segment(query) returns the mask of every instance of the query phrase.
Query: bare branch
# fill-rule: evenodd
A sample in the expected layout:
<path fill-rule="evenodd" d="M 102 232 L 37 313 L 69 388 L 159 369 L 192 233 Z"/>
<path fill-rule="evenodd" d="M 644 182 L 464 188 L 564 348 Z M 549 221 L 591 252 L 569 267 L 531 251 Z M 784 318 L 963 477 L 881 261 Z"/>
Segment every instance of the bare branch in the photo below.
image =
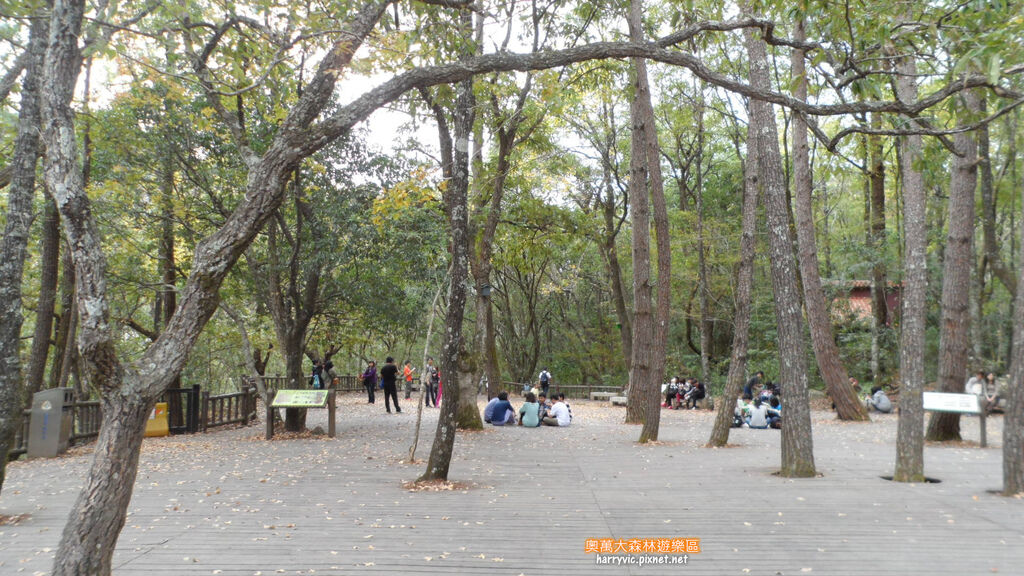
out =
<path fill-rule="evenodd" d="M 362 95 L 330 118 L 312 128 L 299 144 L 303 154 L 311 154 L 350 129 L 378 108 L 396 99 L 410 89 L 456 82 L 474 75 L 498 71 L 524 71 L 554 68 L 588 60 L 633 57 L 639 57 L 686 68 L 706 82 L 744 96 L 782 106 L 811 115 L 826 116 L 873 112 L 899 113 L 914 116 L 959 92 L 970 88 L 987 87 L 998 95 L 1019 97 L 1015 91 L 1001 86 L 992 86 L 986 77 L 977 74 L 961 77 L 913 103 L 904 104 L 896 100 L 859 102 L 845 102 L 834 104 L 811 104 L 770 89 L 760 89 L 711 70 L 700 58 L 686 52 L 661 48 L 658 42 L 645 44 L 601 42 L 555 51 L 532 53 L 497 53 L 480 56 L 449 64 L 416 68 L 397 76 Z"/>
<path fill-rule="evenodd" d="M 0 104 L 3 104 L 10 92 L 13 88 L 22 72 L 27 66 L 30 59 L 30 55 L 26 49 L 16 58 L 11 67 L 0 80 Z"/>

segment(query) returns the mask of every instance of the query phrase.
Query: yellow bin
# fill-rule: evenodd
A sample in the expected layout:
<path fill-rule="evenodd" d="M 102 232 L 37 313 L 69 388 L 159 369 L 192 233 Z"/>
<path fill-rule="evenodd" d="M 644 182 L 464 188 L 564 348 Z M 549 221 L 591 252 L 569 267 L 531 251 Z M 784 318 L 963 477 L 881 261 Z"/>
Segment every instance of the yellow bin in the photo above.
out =
<path fill-rule="evenodd" d="M 167 408 L 167 403 L 156 403 L 150 415 L 146 425 L 145 437 L 160 437 L 169 435 Z"/>

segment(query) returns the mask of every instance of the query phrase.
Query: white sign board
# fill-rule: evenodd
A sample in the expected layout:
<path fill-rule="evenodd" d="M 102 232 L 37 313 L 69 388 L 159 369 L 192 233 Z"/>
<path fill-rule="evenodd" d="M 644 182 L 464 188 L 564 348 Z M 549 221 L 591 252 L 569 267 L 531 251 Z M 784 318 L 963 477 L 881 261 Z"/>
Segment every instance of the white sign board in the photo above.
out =
<path fill-rule="evenodd" d="M 926 411 L 955 412 L 961 413 L 980 414 L 981 412 L 978 396 L 970 394 L 929 392 L 923 392 L 923 406 Z"/>

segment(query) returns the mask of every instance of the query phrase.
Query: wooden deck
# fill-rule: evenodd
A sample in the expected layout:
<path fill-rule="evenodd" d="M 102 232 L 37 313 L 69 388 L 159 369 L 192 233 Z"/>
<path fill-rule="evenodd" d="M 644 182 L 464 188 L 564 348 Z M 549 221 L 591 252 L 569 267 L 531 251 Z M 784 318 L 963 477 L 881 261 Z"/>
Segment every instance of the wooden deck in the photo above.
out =
<path fill-rule="evenodd" d="M 990 448 L 928 446 L 925 472 L 943 483 L 926 485 L 894 484 L 879 477 L 892 473 L 897 416 L 884 415 L 867 425 L 838 423 L 816 412 L 815 451 L 820 479 L 788 480 L 771 475 L 779 464 L 779 431 L 733 430 L 733 447 L 711 451 L 702 447 L 714 414 L 706 411 L 663 411 L 661 445 L 640 447 L 633 442 L 640 429 L 620 424 L 624 410 L 601 402 L 573 401 L 574 425 L 567 428 L 493 428 L 459 437 L 451 477 L 471 485 L 467 490 L 411 492 L 401 486 L 424 468 L 402 464 L 415 422 L 415 406 L 403 402 L 403 414 L 390 415 L 355 393 L 340 397 L 337 438 L 263 439 L 259 426 L 200 435 L 146 440 L 131 508 L 115 557 L 115 575 L 428 574 L 724 574 L 929 575 L 1020 574 L 1024 559 L 1024 500 L 1002 498 L 987 491 L 1001 487 L 1001 416 L 989 419 Z M 0 500 L 0 515 L 31 515 L 16 525 L 0 526 L 0 574 L 47 574 L 69 508 L 88 464 L 88 454 L 79 453 L 57 459 L 13 463 Z M 587 538 L 701 538 L 702 553 L 690 555 L 687 566 L 603 566 L 583 550 Z M 438 410 L 426 409 L 424 430 L 432 434 Z M 977 424 L 965 422 L 964 433 L 977 441 Z M 310 427 L 326 416 L 326 411 L 310 411 Z M 429 438 L 417 454 L 423 459 L 429 450 Z"/>

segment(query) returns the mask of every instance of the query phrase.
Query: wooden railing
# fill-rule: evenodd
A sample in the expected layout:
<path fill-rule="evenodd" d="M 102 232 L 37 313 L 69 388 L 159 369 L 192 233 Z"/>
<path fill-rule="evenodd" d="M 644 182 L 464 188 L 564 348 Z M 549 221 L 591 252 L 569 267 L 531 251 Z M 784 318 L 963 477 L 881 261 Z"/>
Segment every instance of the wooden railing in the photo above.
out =
<path fill-rule="evenodd" d="M 229 394 L 211 395 L 207 392 L 202 392 L 202 404 L 200 429 L 205 433 L 209 428 L 239 423 L 247 425 L 256 419 L 258 394 L 255 386 L 247 386 L 243 391 Z"/>
<path fill-rule="evenodd" d="M 73 403 L 69 405 L 73 413 L 72 427 L 68 445 L 73 446 L 90 442 L 98 436 L 101 422 L 100 405 L 99 401 L 84 401 Z M 22 425 L 20 431 L 16 432 L 13 447 L 8 453 L 8 457 L 13 459 L 27 452 L 31 414 L 31 410 L 22 410 Z"/>
<path fill-rule="evenodd" d="M 613 392 L 618 393 L 622 391 L 622 387 L 603 385 L 563 385 L 556 382 L 549 387 L 549 394 L 564 393 L 567 398 L 584 399 L 589 399 L 591 392 Z M 522 395 L 524 383 L 508 382 L 503 382 L 500 389 L 506 391 L 512 396 L 517 396 Z"/>
<path fill-rule="evenodd" d="M 339 391 L 346 392 L 363 390 L 363 386 L 358 376 L 352 375 L 335 376 L 330 386 Z M 277 375 L 272 376 L 259 376 L 268 391 L 274 391 L 282 389 L 288 389 L 293 387 L 290 382 L 288 377 Z M 255 378 L 248 378 L 242 378 L 246 384 L 255 386 Z M 299 385 L 304 387 L 307 381 L 303 380 Z"/>
<path fill-rule="evenodd" d="M 96 438 L 99 434 L 102 419 L 99 401 L 84 401 L 71 404 L 74 412 L 73 426 L 70 441 L 72 445 L 89 442 Z"/>

